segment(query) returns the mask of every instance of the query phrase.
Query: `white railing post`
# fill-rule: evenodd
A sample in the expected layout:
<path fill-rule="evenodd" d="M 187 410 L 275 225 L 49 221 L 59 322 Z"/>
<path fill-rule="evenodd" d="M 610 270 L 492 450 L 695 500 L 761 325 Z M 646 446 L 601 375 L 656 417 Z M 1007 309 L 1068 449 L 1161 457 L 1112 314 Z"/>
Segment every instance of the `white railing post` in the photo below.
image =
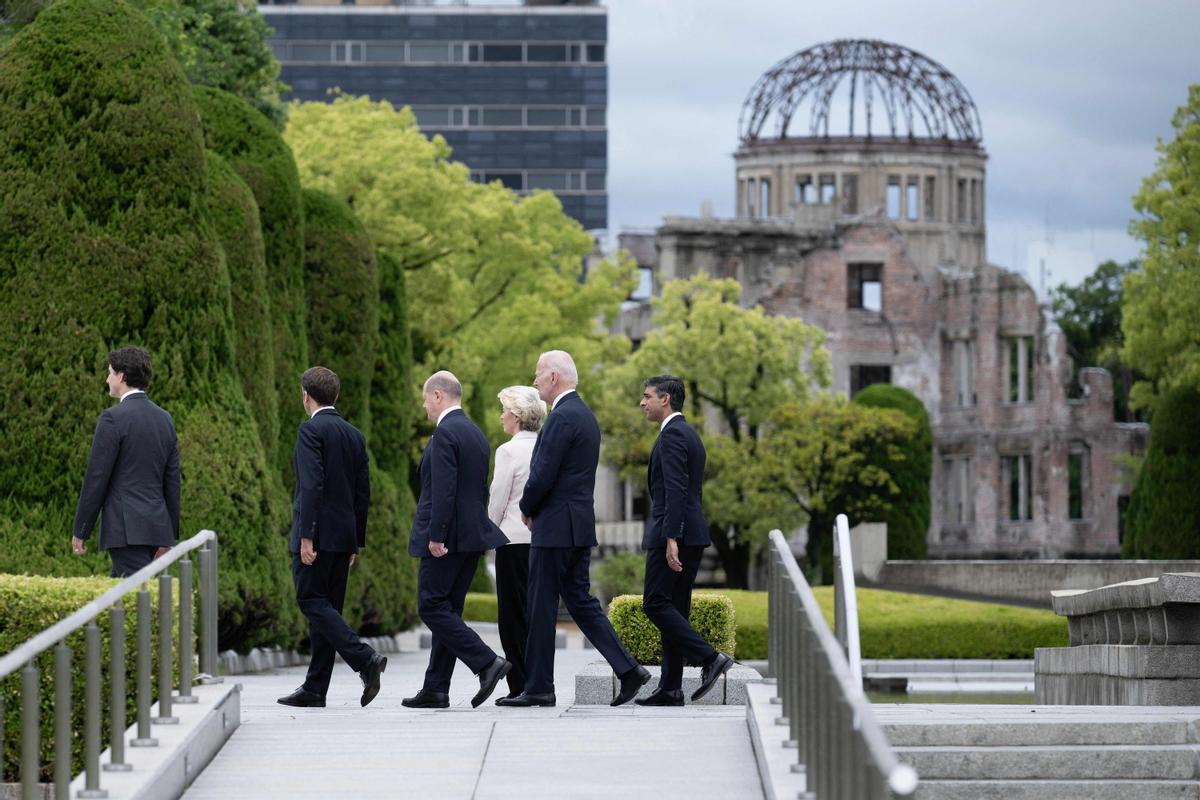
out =
<path fill-rule="evenodd" d="M 835 627 L 837 638 L 845 651 L 853 682 L 861 688 L 862 684 L 862 670 L 856 588 L 848 519 L 845 514 L 838 514 L 836 518 L 834 530 Z"/>

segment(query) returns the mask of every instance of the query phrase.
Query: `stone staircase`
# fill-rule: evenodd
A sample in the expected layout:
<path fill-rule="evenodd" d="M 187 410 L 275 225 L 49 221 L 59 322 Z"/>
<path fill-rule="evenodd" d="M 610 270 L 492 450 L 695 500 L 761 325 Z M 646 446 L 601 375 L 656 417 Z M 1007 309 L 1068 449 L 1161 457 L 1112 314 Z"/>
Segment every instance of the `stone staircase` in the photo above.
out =
<path fill-rule="evenodd" d="M 921 778 L 916 800 L 1161 800 L 1200 800 L 1200 742 L 1196 725 L 1200 712 L 1198 708 L 1055 706 L 876 705 L 877 715 L 899 759 L 915 768 Z"/>

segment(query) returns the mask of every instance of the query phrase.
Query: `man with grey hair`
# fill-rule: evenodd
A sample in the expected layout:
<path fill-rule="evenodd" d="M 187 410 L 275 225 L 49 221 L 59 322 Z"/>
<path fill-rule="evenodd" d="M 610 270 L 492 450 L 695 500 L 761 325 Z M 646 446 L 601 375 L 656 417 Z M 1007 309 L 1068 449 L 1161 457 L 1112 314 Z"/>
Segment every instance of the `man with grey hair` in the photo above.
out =
<path fill-rule="evenodd" d="M 532 531 L 529 564 L 528 610 L 528 635 L 525 664 L 526 677 L 523 694 L 497 701 L 502 706 L 555 706 L 553 675 L 556 618 L 560 595 L 582 632 L 610 664 L 621 682 L 613 706 L 630 701 L 650 678 L 621 643 L 595 597 L 591 596 L 589 574 L 591 548 L 596 544 L 593 492 L 600 451 L 600 431 L 593 414 L 575 390 L 579 377 L 572 357 L 562 350 L 543 353 L 536 366 L 534 386 L 552 409 L 534 446 L 528 478 L 519 504 L 521 512 Z"/>
<path fill-rule="evenodd" d="M 507 544 L 507 538 L 487 516 L 489 445 L 483 433 L 461 410 L 462 386 L 452 373 L 440 370 L 427 380 L 423 389 L 423 404 L 429 421 L 437 424 L 420 462 L 421 491 L 410 540 L 409 555 L 421 558 L 418 576 L 418 612 L 432 634 L 431 652 L 423 686 L 414 697 L 402 699 L 403 706 L 417 708 L 444 708 L 449 706 L 448 692 L 456 658 L 463 661 L 480 679 L 480 687 L 471 702 L 475 708 L 487 699 L 513 665 L 499 656 L 461 619 L 465 598 L 483 552 Z"/>

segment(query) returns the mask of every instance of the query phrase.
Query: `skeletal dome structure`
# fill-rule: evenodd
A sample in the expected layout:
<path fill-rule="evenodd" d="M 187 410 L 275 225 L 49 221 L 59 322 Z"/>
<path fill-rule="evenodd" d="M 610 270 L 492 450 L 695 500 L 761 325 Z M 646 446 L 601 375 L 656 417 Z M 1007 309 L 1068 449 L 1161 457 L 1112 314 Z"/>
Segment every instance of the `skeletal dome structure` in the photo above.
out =
<path fill-rule="evenodd" d="M 739 146 L 735 154 L 738 217 L 794 219 L 798 223 L 827 223 L 846 218 L 881 216 L 890 219 L 906 238 L 911 258 L 926 270 L 945 265 L 974 270 L 983 263 L 985 250 L 984 195 L 986 163 L 979 112 L 963 84 L 941 64 L 907 47 L 875 40 L 836 40 L 800 51 L 769 68 L 750 89 L 739 118 Z"/>

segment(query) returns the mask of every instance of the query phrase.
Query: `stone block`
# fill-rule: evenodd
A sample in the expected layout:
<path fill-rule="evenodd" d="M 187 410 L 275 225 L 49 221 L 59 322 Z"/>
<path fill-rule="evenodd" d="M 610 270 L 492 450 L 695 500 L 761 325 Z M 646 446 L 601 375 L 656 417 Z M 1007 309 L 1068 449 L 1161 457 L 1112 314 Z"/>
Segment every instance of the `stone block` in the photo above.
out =
<path fill-rule="evenodd" d="M 743 665 L 734 665 L 710 692 L 698 701 L 691 701 L 690 696 L 700 685 L 700 667 L 685 667 L 682 682 L 682 689 L 687 705 L 743 705 L 746 699 L 746 684 L 761 682 L 762 678 L 758 671 Z M 619 682 L 606 661 L 595 661 L 577 673 L 575 681 L 576 696 L 575 703 L 581 705 L 608 705 L 616 695 Z M 652 677 L 639 691 L 637 697 L 646 697 L 657 688 L 661 670 L 657 665 L 646 666 Z"/>
<path fill-rule="evenodd" d="M 607 705 L 615 696 L 615 677 L 607 662 L 599 661 L 587 665 L 575 675 L 575 703 L 582 705 Z"/>

